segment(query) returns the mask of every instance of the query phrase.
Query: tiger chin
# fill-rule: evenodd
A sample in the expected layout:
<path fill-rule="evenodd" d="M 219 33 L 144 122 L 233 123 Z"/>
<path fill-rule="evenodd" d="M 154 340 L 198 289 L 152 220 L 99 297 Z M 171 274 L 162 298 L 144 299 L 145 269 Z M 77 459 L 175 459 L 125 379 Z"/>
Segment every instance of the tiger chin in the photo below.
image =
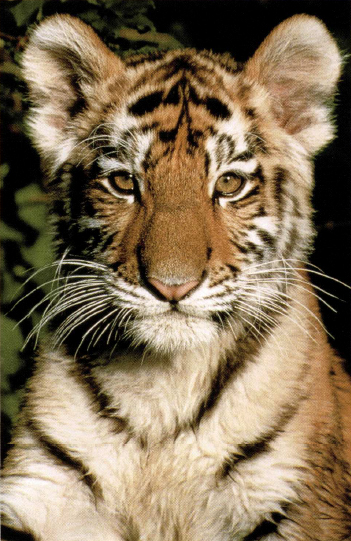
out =
<path fill-rule="evenodd" d="M 42 160 L 54 229 L 57 256 L 51 292 L 35 333 L 48 324 L 51 335 L 39 348 L 34 374 L 28 383 L 25 402 L 3 473 L 3 510 L 5 531 L 19 530 L 39 541 L 347 541 L 351 531 L 350 464 L 350 382 L 328 343 L 320 317 L 316 292 L 308 276 L 319 271 L 307 263 L 313 238 L 311 195 L 313 184 L 312 157 L 334 137 L 330 111 L 342 61 L 333 38 L 317 18 L 297 14 L 276 27 L 244 66 L 227 55 L 183 49 L 121 59 L 108 50 L 91 29 L 73 17 L 62 15 L 47 19 L 33 32 L 22 62 L 32 104 L 29 122 L 32 138 Z"/>

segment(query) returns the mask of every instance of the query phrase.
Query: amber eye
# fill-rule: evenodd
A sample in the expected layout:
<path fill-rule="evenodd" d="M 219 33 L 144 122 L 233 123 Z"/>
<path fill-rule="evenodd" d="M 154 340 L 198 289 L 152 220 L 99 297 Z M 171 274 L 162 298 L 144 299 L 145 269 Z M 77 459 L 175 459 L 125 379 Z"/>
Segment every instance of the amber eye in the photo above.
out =
<path fill-rule="evenodd" d="M 218 178 L 215 187 L 215 194 L 218 196 L 231 196 L 236 194 L 240 190 L 244 183 L 244 179 L 240 178 L 232 173 L 227 173 Z"/>
<path fill-rule="evenodd" d="M 118 192 L 125 194 L 133 194 L 135 187 L 135 181 L 133 175 L 124 171 L 111 174 L 108 178 L 111 188 Z"/>

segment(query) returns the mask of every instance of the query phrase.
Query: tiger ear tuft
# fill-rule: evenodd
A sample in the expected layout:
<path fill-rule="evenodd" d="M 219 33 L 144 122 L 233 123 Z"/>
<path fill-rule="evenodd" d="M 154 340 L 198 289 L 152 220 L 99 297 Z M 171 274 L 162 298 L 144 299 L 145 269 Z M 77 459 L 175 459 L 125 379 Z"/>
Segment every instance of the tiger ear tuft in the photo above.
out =
<path fill-rule="evenodd" d="M 280 125 L 289 133 L 295 135 L 309 153 L 314 154 L 333 138 L 333 126 L 329 118 L 332 100 L 340 74 L 342 61 L 336 43 L 322 22 L 317 18 L 306 15 L 297 15 L 288 19 L 276 27 L 264 41 L 251 59 L 247 62 L 245 73 L 252 80 L 257 81 L 265 87 L 272 99 L 272 106 L 273 112 Z"/>
<path fill-rule="evenodd" d="M 30 126 L 33 139 L 37 147 L 46 160 L 55 161 L 60 148 L 67 147 L 67 136 L 66 129 L 74 112 L 80 109 L 86 100 L 96 97 L 98 87 L 103 81 L 107 81 L 118 72 L 123 72 L 123 62 L 108 49 L 90 27 L 78 19 L 67 15 L 55 15 L 47 19 L 37 27 L 31 36 L 23 56 L 22 63 L 24 78 L 28 85 L 30 98 L 33 106 Z"/>

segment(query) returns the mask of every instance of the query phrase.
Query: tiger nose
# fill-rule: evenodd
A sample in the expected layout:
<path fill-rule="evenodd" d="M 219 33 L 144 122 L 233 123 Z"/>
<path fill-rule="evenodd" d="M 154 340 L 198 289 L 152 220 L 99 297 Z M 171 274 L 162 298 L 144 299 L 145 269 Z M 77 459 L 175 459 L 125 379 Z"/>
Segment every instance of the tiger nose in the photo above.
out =
<path fill-rule="evenodd" d="M 177 285 L 168 285 L 159 280 L 155 278 L 149 278 L 149 283 L 168 301 L 179 301 L 185 297 L 188 293 L 198 286 L 199 282 L 200 281 L 194 280 L 184 283 Z"/>

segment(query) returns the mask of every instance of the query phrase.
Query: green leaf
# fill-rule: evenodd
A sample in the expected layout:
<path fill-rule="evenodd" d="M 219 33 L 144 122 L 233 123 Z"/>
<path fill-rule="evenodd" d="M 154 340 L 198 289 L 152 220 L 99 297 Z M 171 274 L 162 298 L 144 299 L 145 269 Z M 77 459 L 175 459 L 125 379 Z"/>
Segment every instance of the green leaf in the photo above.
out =
<path fill-rule="evenodd" d="M 21 367 L 22 363 L 21 359 L 18 353 L 23 344 L 23 338 L 19 327 L 16 327 L 16 322 L 8 316 L 1 314 L 0 318 L 1 332 L 2 336 L 1 345 L 2 370 L 5 375 L 13 374 Z M 8 383 L 4 382 L 7 387 Z"/>
<path fill-rule="evenodd" d="M 12 228 L 3 222 L 0 222 L 0 236 L 3 241 L 6 240 L 13 240 L 20 243 L 23 242 L 24 238 L 22 233 L 21 232 L 17 230 Z"/>
<path fill-rule="evenodd" d="M 13 425 L 15 424 L 23 397 L 25 391 L 21 389 L 11 394 L 9 393 L 3 393 L 2 402 L 2 410 L 11 420 Z"/>
<path fill-rule="evenodd" d="M 2 302 L 5 304 L 11 305 L 18 296 L 20 291 L 21 291 L 22 281 L 17 280 L 17 277 L 14 277 L 12 273 L 7 271 L 3 273 L 2 279 L 3 291 Z"/>
<path fill-rule="evenodd" d="M 37 241 L 33 245 L 29 247 L 23 247 L 22 254 L 26 262 L 31 266 L 38 269 L 44 267 L 53 261 L 53 257 L 52 240 L 51 236 L 47 229 L 41 231 L 41 233 L 38 237 Z M 45 227 L 45 222 L 43 222 L 43 223 Z"/>
<path fill-rule="evenodd" d="M 17 25 L 20 27 L 26 24 L 28 24 L 33 14 L 37 11 L 41 10 L 45 0 L 32 0 L 30 1 L 26 0 L 22 0 L 21 2 L 12 8 L 10 8 L 10 11 L 14 17 Z"/>
<path fill-rule="evenodd" d="M 2 163 L 0 166 L 0 187 L 4 186 L 3 185 L 3 183 L 10 170 L 10 165 L 7 163 Z"/>
<path fill-rule="evenodd" d="M 19 217 L 31 226 L 38 230 L 42 230 L 47 219 L 47 212 L 45 196 L 38 185 L 34 183 L 32 183 L 27 186 L 17 191 L 15 195 L 15 200 L 18 207 L 18 211 Z"/>
<path fill-rule="evenodd" d="M 1 65 L 1 72 L 14 75 L 19 78 L 22 78 L 21 70 L 18 65 L 13 62 L 7 61 Z"/>

